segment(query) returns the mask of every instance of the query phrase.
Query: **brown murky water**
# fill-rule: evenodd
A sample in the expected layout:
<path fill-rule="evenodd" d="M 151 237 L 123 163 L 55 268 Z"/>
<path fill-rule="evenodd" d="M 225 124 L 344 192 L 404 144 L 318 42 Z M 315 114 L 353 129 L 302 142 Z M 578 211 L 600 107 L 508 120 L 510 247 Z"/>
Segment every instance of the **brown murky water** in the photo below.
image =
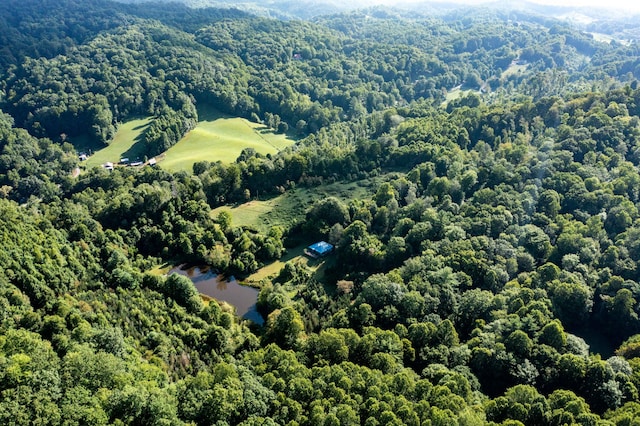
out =
<path fill-rule="evenodd" d="M 257 324 L 262 325 L 264 320 L 257 310 L 256 305 L 258 294 L 257 289 L 239 284 L 237 280 L 232 276 L 226 279 L 206 268 L 194 267 L 186 269 L 182 269 L 182 267 L 175 267 L 168 272 L 170 274 L 175 272 L 190 278 L 200 293 L 218 300 L 227 302 L 235 307 L 237 315 L 243 318 L 249 319 Z"/>

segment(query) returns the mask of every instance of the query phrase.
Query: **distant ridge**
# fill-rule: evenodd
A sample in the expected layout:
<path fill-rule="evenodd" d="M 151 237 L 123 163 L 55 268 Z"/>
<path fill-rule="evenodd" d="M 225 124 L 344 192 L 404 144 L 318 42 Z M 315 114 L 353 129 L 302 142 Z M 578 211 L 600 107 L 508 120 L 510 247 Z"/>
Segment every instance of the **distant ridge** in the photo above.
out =
<path fill-rule="evenodd" d="M 329 15 L 354 10 L 380 6 L 397 9 L 416 11 L 422 14 L 439 14 L 460 8 L 473 7 L 480 7 L 494 9 L 526 11 L 550 17 L 579 23 L 585 21 L 584 16 L 588 20 L 597 21 L 605 19 L 616 19 L 623 20 L 640 13 L 630 13 L 622 8 L 593 7 L 543 4 L 529 1 L 503 0 L 480 2 L 467 0 L 439 1 L 375 0 L 376 1 L 360 0 L 345 2 L 333 0 L 274 0 L 262 2 L 258 1 L 232 0 L 114 0 L 119 2 L 135 4 L 161 2 L 159 3 L 182 3 L 190 7 L 197 8 L 215 7 L 220 8 L 234 8 L 258 15 L 285 18 L 311 19 L 318 16 Z"/>

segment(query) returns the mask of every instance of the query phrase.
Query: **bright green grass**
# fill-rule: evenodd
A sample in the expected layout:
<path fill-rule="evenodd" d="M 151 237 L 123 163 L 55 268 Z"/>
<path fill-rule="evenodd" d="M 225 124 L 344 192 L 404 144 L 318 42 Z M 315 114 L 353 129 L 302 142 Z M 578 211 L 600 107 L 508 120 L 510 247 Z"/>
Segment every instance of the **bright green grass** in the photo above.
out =
<path fill-rule="evenodd" d="M 171 269 L 174 266 L 169 263 L 166 263 L 158 265 L 154 266 L 151 270 L 146 271 L 152 275 L 158 276 L 167 274 Z"/>
<path fill-rule="evenodd" d="M 245 148 L 254 148 L 259 154 L 275 154 L 287 146 L 292 145 L 295 141 L 285 135 L 275 134 L 265 126 L 242 118 L 226 116 L 209 107 L 205 106 L 198 109 L 200 119 L 196 128 L 189 132 L 175 145 L 168 150 L 159 165 L 164 169 L 170 171 L 192 171 L 192 167 L 195 162 L 206 160 L 212 162 L 220 161 L 224 163 L 233 163 Z"/>
<path fill-rule="evenodd" d="M 261 268 L 253 274 L 246 278 L 245 282 L 249 284 L 261 282 L 264 279 L 272 278 L 276 277 L 284 266 L 286 262 L 300 263 L 309 266 L 310 259 L 304 256 L 304 249 L 307 245 L 302 245 L 287 250 L 286 253 L 279 259 Z"/>
<path fill-rule="evenodd" d="M 253 274 L 252 274 L 243 281 L 249 285 L 259 284 L 264 280 L 276 278 L 284 266 L 287 262 L 304 265 L 314 274 L 315 278 L 320 280 L 323 276 L 327 264 L 332 258 L 331 256 L 319 259 L 313 259 L 304 255 L 304 249 L 307 247 L 307 243 L 293 248 L 287 249 L 286 253 L 279 259 L 261 268 Z"/>
<path fill-rule="evenodd" d="M 122 158 L 128 158 L 132 161 L 138 158 L 142 159 L 144 155 L 144 148 L 142 138 L 143 133 L 146 128 L 151 122 L 151 118 L 144 118 L 129 121 L 120 125 L 114 138 L 109 145 L 97 151 L 87 159 L 84 165 L 88 168 L 99 166 L 107 162 L 117 163 Z"/>
<path fill-rule="evenodd" d="M 380 182 L 386 180 L 388 176 L 377 177 L 353 182 L 328 184 L 312 188 L 297 188 L 270 199 L 264 200 L 253 200 L 233 207 L 225 206 L 212 210 L 211 214 L 214 218 L 220 212 L 225 210 L 230 212 L 232 216 L 232 225 L 253 228 L 266 233 L 271 226 L 282 225 L 289 226 L 304 219 L 307 210 L 318 200 L 332 196 L 342 200 L 346 204 L 353 199 L 362 199 L 369 198 L 376 192 Z"/>

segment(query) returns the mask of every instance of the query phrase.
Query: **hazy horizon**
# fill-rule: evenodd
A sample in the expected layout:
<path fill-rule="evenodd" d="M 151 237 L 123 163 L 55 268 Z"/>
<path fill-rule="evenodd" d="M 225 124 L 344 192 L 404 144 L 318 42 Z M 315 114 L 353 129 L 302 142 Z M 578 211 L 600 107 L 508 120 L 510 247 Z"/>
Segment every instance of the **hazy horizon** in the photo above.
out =
<path fill-rule="evenodd" d="M 625 0 L 610 0 L 606 2 L 602 2 L 602 0 L 527 0 L 528 2 L 546 5 L 559 6 L 586 7 L 613 10 L 628 10 L 640 12 L 640 2 Z M 446 0 L 364 0 L 364 3 L 392 5 L 398 5 L 414 3 L 435 2 L 446 3 Z M 515 3 L 517 1 L 509 0 L 454 0 L 449 3 L 471 4 L 476 5 L 491 3 L 495 3 L 501 1 L 509 1 Z"/>

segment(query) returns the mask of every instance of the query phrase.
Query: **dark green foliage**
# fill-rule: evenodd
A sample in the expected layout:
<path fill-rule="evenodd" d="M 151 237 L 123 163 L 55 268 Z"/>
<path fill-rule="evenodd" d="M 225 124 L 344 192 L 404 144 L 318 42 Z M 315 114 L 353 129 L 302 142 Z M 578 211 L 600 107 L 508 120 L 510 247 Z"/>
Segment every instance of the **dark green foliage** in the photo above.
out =
<path fill-rule="evenodd" d="M 152 156 L 160 154 L 168 149 L 180 140 L 185 133 L 194 128 L 197 122 L 197 115 L 194 105 L 187 99 L 181 108 L 187 112 L 177 112 L 171 109 L 167 108 L 158 114 L 144 133 L 144 141 L 148 155 Z"/>
<path fill-rule="evenodd" d="M 76 155 L 71 145 L 65 143 L 61 145 L 55 144 L 48 140 L 34 138 L 24 131 L 13 127 L 13 119 L 0 111 L 0 197 L 9 198 L 23 202 L 33 196 L 49 201 L 60 195 L 61 190 L 68 189 L 71 184 L 71 173 L 78 163 Z"/>
<path fill-rule="evenodd" d="M 199 296 L 199 294 L 193 283 L 189 278 L 177 273 L 174 273 L 168 276 L 164 284 L 164 288 L 167 295 L 172 298 L 185 307 L 188 311 L 196 313 L 202 309 L 202 302 Z"/>

